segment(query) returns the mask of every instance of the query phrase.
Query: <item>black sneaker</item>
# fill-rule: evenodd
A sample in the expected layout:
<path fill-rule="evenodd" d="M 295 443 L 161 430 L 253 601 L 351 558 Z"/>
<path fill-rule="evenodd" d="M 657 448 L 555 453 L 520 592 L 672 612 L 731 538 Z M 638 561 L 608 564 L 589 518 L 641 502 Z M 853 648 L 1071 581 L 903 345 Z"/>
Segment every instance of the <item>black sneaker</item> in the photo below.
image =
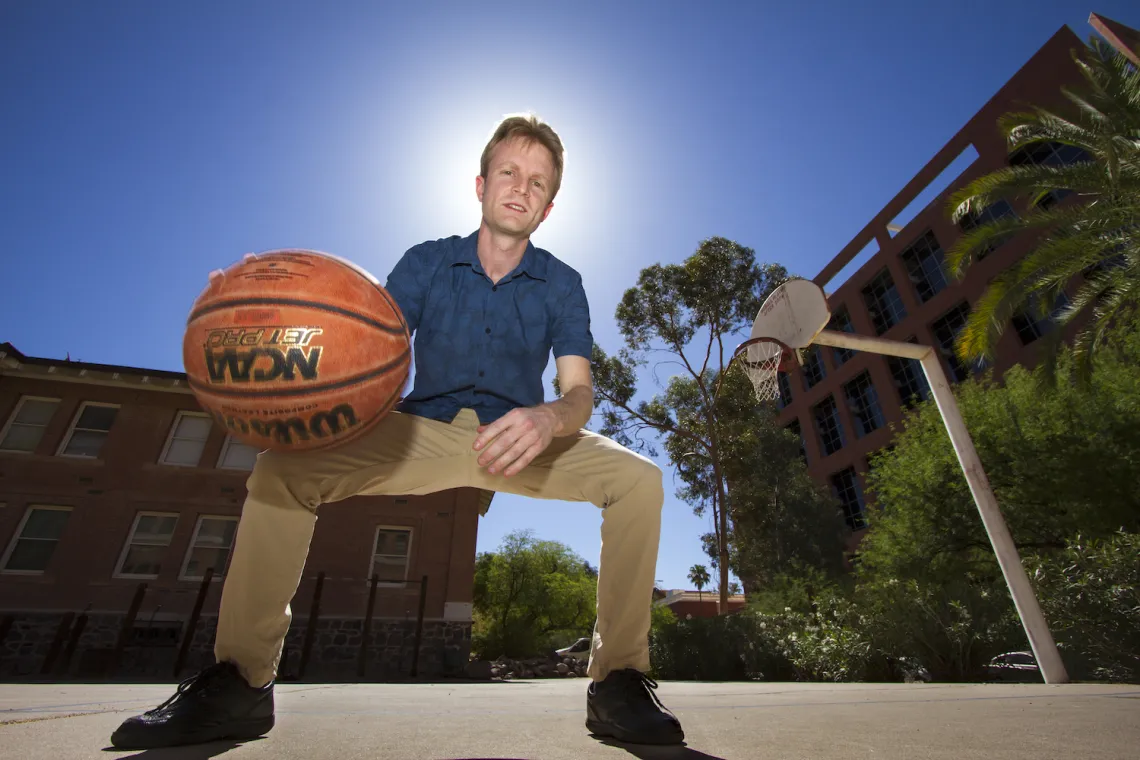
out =
<path fill-rule="evenodd" d="M 587 728 L 595 735 L 612 737 L 620 741 L 641 744 L 678 744 L 684 741 L 684 733 L 677 718 L 666 709 L 654 692 L 659 684 L 634 668 L 610 672 L 603 681 L 591 683 L 587 697 Z"/>
<path fill-rule="evenodd" d="M 146 749 L 198 743 L 224 739 L 252 739 L 267 733 L 274 725 L 273 682 L 261 688 L 250 687 L 232 663 L 224 662 L 213 665 L 180 684 L 174 696 L 156 708 L 124 721 L 111 737 L 112 746 L 121 749 Z"/>

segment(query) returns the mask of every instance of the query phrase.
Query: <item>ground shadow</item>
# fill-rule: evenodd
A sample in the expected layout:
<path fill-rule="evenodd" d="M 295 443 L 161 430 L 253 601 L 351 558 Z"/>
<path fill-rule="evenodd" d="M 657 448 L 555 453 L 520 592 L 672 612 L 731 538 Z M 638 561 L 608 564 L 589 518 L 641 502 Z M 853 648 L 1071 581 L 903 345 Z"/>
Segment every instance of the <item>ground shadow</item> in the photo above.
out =
<path fill-rule="evenodd" d="M 724 760 L 724 759 L 691 748 L 685 745 L 648 745 L 624 743 L 612 739 L 591 734 L 600 743 L 624 750 L 640 760 Z"/>
<path fill-rule="evenodd" d="M 223 754 L 247 742 L 243 741 L 224 740 L 191 745 L 163 748 L 148 749 L 137 753 L 123 756 L 121 760 L 208 760 Z M 103 751 L 119 753 L 125 751 L 114 747 L 105 747 Z M 260 741 L 263 739 L 255 739 L 249 741 Z"/>

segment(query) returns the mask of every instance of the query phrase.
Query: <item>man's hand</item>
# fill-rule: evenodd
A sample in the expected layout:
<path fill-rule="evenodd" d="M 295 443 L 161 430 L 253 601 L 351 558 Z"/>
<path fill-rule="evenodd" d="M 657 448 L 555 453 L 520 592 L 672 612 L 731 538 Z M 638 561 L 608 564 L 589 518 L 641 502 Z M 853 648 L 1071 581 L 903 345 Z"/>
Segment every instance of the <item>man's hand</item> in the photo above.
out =
<path fill-rule="evenodd" d="M 501 472 L 506 478 L 518 473 L 549 446 L 560 423 L 554 411 L 545 406 L 526 408 L 515 408 L 489 425 L 479 427 L 473 449 L 482 452 L 478 459 L 478 464 L 492 474 Z"/>

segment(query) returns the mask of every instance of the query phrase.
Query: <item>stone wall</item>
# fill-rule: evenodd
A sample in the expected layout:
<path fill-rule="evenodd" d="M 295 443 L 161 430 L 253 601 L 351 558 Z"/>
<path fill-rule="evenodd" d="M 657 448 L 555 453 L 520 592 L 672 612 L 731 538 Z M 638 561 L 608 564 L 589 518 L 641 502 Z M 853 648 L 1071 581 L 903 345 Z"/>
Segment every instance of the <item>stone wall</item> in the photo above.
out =
<path fill-rule="evenodd" d="M 123 618 L 122 614 L 90 614 L 69 660 L 66 656 L 69 638 L 79 619 L 75 619 L 57 649 L 49 674 L 41 672 L 58 632 L 62 614 L 14 613 L 12 623 L 0 646 L 0 680 L 103 678 L 115 680 L 176 680 L 172 672 L 181 642 L 181 623 L 174 621 L 137 621 L 136 642 L 126 646 L 117 668 L 112 661 Z M 363 632 L 363 619 L 320 619 L 304 674 L 304 681 L 379 681 L 409 678 L 415 656 L 415 621 L 374 619 L 370 630 L 364 679 L 358 678 L 358 661 Z M 463 676 L 470 655 L 471 623 L 424 620 L 416 676 L 423 678 Z M 181 677 L 185 678 L 214 661 L 212 651 L 217 619 L 213 616 L 199 619 Z M 285 642 L 279 681 L 299 680 L 307 622 L 305 618 L 294 618 Z"/>

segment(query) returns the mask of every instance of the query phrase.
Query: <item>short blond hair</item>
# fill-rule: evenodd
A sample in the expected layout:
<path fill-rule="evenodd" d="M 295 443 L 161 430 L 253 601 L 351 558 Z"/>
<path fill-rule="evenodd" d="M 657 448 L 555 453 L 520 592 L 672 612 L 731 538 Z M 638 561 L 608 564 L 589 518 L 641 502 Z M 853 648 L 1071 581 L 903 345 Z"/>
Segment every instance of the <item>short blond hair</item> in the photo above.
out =
<path fill-rule="evenodd" d="M 561 141 L 554 129 L 531 114 L 508 116 L 497 126 L 482 154 L 480 164 L 480 176 L 486 179 L 492 154 L 496 147 L 504 141 L 519 138 L 536 143 L 546 148 L 551 155 L 555 174 L 552 180 L 551 194 L 549 200 L 553 200 L 561 185 L 564 162 L 564 149 Z"/>

